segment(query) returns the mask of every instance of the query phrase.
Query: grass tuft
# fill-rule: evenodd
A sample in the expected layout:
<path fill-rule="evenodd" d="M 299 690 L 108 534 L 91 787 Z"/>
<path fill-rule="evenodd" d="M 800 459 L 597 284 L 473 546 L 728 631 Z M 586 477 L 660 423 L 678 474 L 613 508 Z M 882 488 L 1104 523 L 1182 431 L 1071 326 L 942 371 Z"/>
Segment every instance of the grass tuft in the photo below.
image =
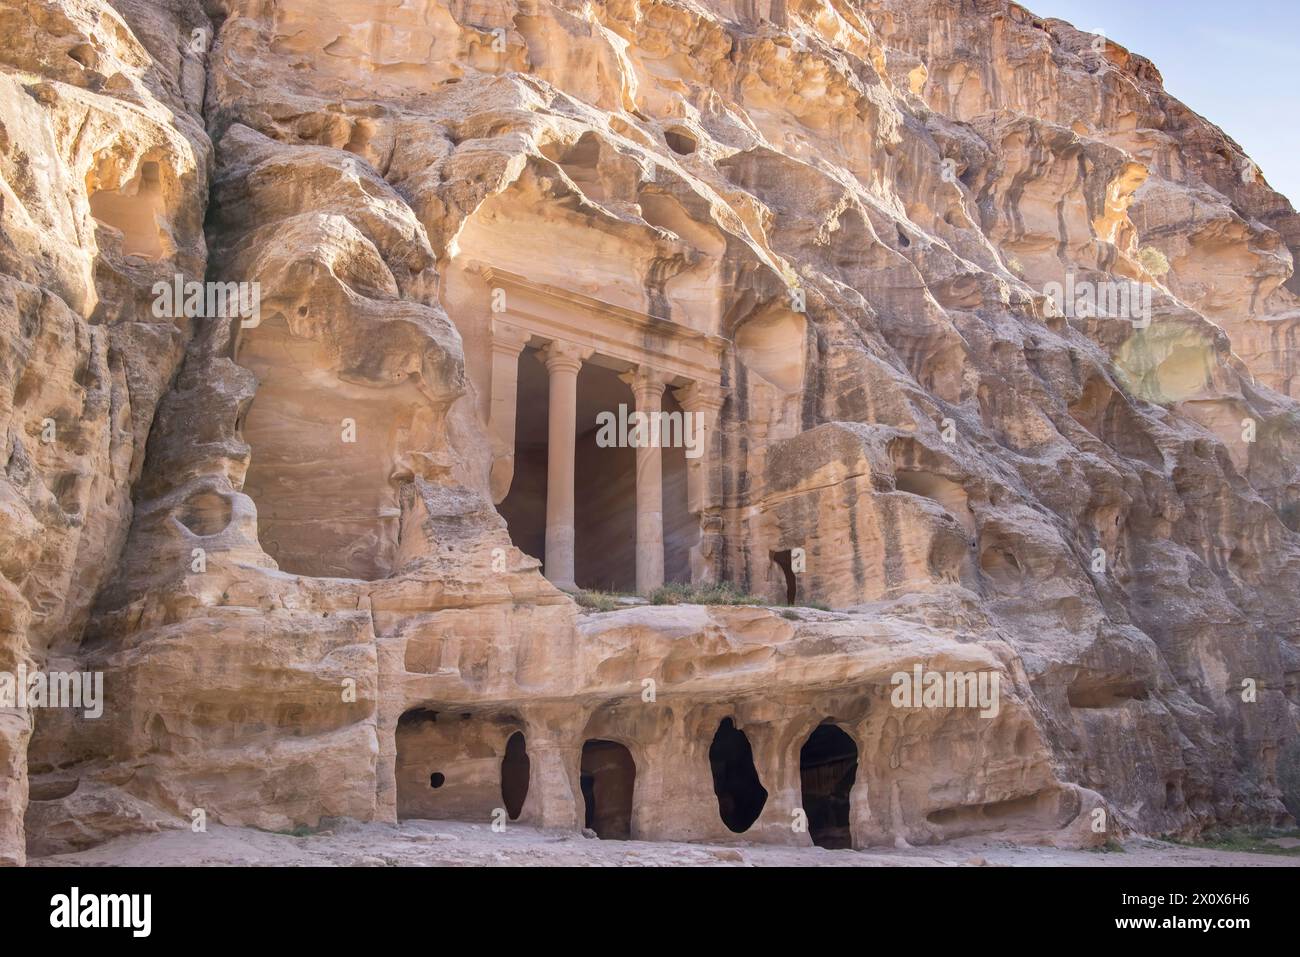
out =
<path fill-rule="evenodd" d="M 688 604 L 713 605 L 761 605 L 768 604 L 763 599 L 743 592 L 726 582 L 708 585 L 667 584 L 655 590 L 649 597 L 651 603 L 657 605 Z"/>
<path fill-rule="evenodd" d="M 1094 853 L 1126 853 L 1125 849 L 1121 843 L 1113 837 L 1108 837 L 1105 843 L 1101 845 L 1089 848 L 1088 850 Z"/>
<path fill-rule="evenodd" d="M 577 604 L 581 607 L 596 612 L 605 612 L 615 610 L 625 606 L 618 601 L 619 596 L 615 593 L 596 590 L 588 590 L 584 589 L 577 592 L 572 596 Z"/>
<path fill-rule="evenodd" d="M 1287 848 L 1274 843 L 1275 839 L 1283 838 L 1300 839 L 1300 829 L 1287 830 L 1268 827 L 1239 827 L 1208 831 L 1196 840 L 1171 839 L 1171 843 L 1184 846 L 1205 848 L 1214 850 L 1276 855 L 1290 857 L 1300 857 L 1300 846 Z"/>

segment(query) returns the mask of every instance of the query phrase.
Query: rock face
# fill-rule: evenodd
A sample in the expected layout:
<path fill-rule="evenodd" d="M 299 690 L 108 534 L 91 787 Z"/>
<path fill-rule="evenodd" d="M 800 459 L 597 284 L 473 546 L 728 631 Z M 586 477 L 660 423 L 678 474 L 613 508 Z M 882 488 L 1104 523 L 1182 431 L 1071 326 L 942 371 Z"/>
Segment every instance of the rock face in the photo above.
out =
<path fill-rule="evenodd" d="M 1166 94 L 1153 64 L 1115 45 L 1001 0 L 705 0 L 323 2 L 319 0 L 0 0 L 0 427 L 0 670 L 103 673 L 103 715 L 54 706 L 0 708 L 0 861 L 82 848 L 129 831 L 219 823 L 286 830 L 330 819 L 443 818 L 593 830 L 601 837 L 859 846 L 931 843 L 974 832 L 1082 844 L 1127 831 L 1188 834 L 1213 824 L 1283 821 L 1300 717 L 1300 380 L 1296 379 L 1300 218 L 1228 136 Z M 648 592 L 661 583 L 751 592 L 759 603 L 581 607 L 558 585 Z M 666 447 L 609 447 L 596 424 L 621 406 L 678 417 L 688 430 Z"/>

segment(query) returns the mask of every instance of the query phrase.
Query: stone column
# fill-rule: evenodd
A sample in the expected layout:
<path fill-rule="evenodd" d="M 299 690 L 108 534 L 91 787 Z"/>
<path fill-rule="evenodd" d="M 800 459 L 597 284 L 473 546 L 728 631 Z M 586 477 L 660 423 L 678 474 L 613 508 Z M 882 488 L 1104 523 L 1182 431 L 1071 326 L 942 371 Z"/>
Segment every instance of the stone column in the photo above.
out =
<path fill-rule="evenodd" d="M 557 340 L 550 343 L 539 355 L 549 372 L 549 402 L 547 488 L 544 574 L 558 588 L 576 590 L 574 566 L 574 493 L 576 438 L 577 376 L 583 360 L 591 355 L 591 350 Z"/>
<path fill-rule="evenodd" d="M 674 390 L 674 395 L 685 412 L 690 413 L 696 424 L 697 456 L 688 448 L 686 461 L 687 477 L 688 510 L 695 515 L 713 505 L 708 482 L 709 465 L 713 438 L 723 400 L 721 389 L 716 385 L 694 382 L 687 386 Z"/>
<path fill-rule="evenodd" d="M 673 392 L 683 409 L 693 419 L 697 454 L 688 448 L 686 462 L 688 511 L 695 517 L 698 524 L 697 538 L 690 550 L 691 579 L 693 583 L 712 583 L 716 578 L 716 547 L 721 525 L 714 499 L 711 481 L 714 437 L 723 400 L 722 390 L 716 385 L 697 381 Z"/>
<path fill-rule="evenodd" d="M 515 456 L 518 371 L 518 357 L 531 335 L 527 331 L 494 319 L 491 326 L 491 373 L 489 423 L 492 452 L 490 486 L 494 505 L 502 502 L 509 492 L 513 476 Z"/>
<path fill-rule="evenodd" d="M 667 381 L 663 375 L 643 365 L 620 376 L 632 387 L 636 412 L 641 414 L 642 428 L 637 430 L 636 469 L 636 586 L 638 593 L 646 595 L 664 584 L 662 457 L 660 419 L 662 396 Z"/>
<path fill-rule="evenodd" d="M 575 830 L 582 827 L 584 818 L 584 804 L 580 787 L 581 731 L 590 719 L 588 709 L 559 706 L 533 706 L 524 711 L 526 749 L 530 764 L 529 789 L 519 822 L 542 828 Z"/>

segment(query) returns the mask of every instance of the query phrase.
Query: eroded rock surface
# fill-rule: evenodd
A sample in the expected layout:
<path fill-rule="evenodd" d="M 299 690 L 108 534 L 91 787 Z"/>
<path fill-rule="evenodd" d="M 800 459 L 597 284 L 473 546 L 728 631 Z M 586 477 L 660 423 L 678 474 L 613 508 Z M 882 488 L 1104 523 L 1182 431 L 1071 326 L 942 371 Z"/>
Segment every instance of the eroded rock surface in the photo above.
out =
<path fill-rule="evenodd" d="M 330 818 L 508 821 L 639 839 L 907 846 L 987 833 L 1081 845 L 1126 832 L 1189 834 L 1213 824 L 1279 822 L 1300 712 L 1300 506 L 1295 211 L 1227 135 L 1164 93 L 1156 66 L 1129 51 L 1003 0 L 670 0 L 437 2 L 1 0 L 0 70 L 0 408 L 6 463 L 0 486 L 0 667 L 103 672 L 104 715 L 48 708 L 0 710 L 0 861 L 84 849 L 117 835 L 214 822 L 284 831 Z M 594 613 L 548 582 L 542 563 L 569 547 L 577 585 L 629 591 L 646 576 L 653 532 L 661 581 L 732 585 L 774 606 L 636 605 Z M 702 455 L 601 447 L 591 413 L 650 400 L 708 423 Z M 896 705 L 894 675 L 924 671 L 998 676 L 996 709 Z M 159 315 L 157 288 L 176 279 L 258 287 L 258 316 Z M 1150 318 L 1060 313 L 1049 286 L 1134 281 L 1148 290 Z M 559 387 L 576 390 L 568 477 L 547 470 Z M 560 478 L 576 489 L 566 546 L 547 498 Z M 651 468 L 662 486 L 660 519 L 644 495 Z"/>

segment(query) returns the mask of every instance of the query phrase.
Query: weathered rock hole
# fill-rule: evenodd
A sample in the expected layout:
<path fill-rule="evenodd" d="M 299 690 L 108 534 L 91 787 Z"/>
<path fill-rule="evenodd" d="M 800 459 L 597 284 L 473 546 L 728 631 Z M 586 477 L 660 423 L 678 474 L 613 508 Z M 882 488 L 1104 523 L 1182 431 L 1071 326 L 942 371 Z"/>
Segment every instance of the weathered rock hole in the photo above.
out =
<path fill-rule="evenodd" d="M 752 748 L 744 732 L 736 728 L 731 718 L 725 718 L 720 722 L 709 751 L 709 756 L 715 794 L 718 798 L 719 812 L 724 824 L 734 833 L 746 832 L 758 818 L 767 800 L 768 792 L 763 788 L 753 760 Z"/>
<path fill-rule="evenodd" d="M 1063 824 L 1062 817 L 1068 815 L 1070 808 L 1060 800 L 1056 791 L 1045 790 L 1018 798 L 935 810 L 926 817 L 929 822 L 943 829 L 945 840 L 976 833 L 1019 828 L 1039 829 Z"/>
<path fill-rule="evenodd" d="M 591 133 L 586 133 L 573 144 L 551 143 L 541 148 L 542 154 L 557 164 L 587 197 L 599 202 L 607 198 L 607 191 L 602 181 L 599 166 L 601 155 L 601 143 L 598 137 Z"/>
<path fill-rule="evenodd" d="M 36 369 L 32 368 L 25 371 L 19 379 L 13 395 L 12 403 L 14 407 L 22 407 L 38 392 L 42 382 L 42 377 Z"/>
<path fill-rule="evenodd" d="M 50 801 L 59 800 L 73 794 L 79 786 L 79 779 L 40 781 L 34 778 L 30 780 L 29 791 L 29 801 Z"/>
<path fill-rule="evenodd" d="M 697 142 L 694 136 L 688 131 L 680 127 L 669 128 L 664 133 L 665 140 L 670 149 L 680 155 L 689 155 L 695 152 L 697 148 Z"/>
<path fill-rule="evenodd" d="M 1132 700 L 1147 700 L 1149 692 L 1145 684 L 1139 681 L 1104 683 L 1075 682 L 1067 689 L 1067 699 L 1070 707 L 1078 709 L 1100 709 L 1120 707 Z"/>
<path fill-rule="evenodd" d="M 208 536 L 218 534 L 228 526 L 232 517 L 232 505 L 226 497 L 214 492 L 202 492 L 188 498 L 177 517 L 180 522 L 195 535 Z"/>
<path fill-rule="evenodd" d="M 71 515 L 80 512 L 80 505 L 78 493 L 79 475 L 75 470 L 59 474 L 55 480 L 51 491 L 58 502 L 60 509 L 66 514 Z"/>
<path fill-rule="evenodd" d="M 735 331 L 734 340 L 738 354 L 747 369 L 785 393 L 794 393 L 802 388 L 806 362 L 806 321 L 803 316 L 788 310 L 778 308 L 766 310 L 745 320 Z"/>
<path fill-rule="evenodd" d="M 1282 505 L 1278 513 L 1280 519 L 1287 528 L 1294 532 L 1300 532 L 1300 501 L 1291 501 Z"/>
<path fill-rule="evenodd" d="M 348 152 L 365 157 L 374 134 L 374 124 L 366 119 L 356 121 L 349 133 L 349 138 L 342 148 Z"/>
<path fill-rule="evenodd" d="M 429 782 L 431 788 L 436 789 L 441 788 L 445 783 L 446 779 L 444 774 L 440 772 L 435 772 L 430 775 Z"/>
<path fill-rule="evenodd" d="M 68 50 L 67 55 L 84 68 L 88 69 L 92 69 L 96 61 L 96 53 L 94 47 L 90 44 L 83 43 L 74 46 Z"/>
<path fill-rule="evenodd" d="M 1023 578 L 1024 572 L 1018 560 L 1010 551 L 999 546 L 989 546 L 980 553 L 980 569 L 985 576 L 996 585 L 1002 587 L 1013 587 L 1019 584 Z"/>
<path fill-rule="evenodd" d="M 592 739 L 584 743 L 581 756 L 580 785 L 585 807 L 584 823 L 602 839 L 630 839 L 636 768 L 630 752 L 623 744 L 601 739 Z"/>
<path fill-rule="evenodd" d="M 800 769 L 802 806 L 807 816 L 810 836 L 816 846 L 832 849 L 843 849 L 852 847 L 850 794 L 856 777 L 858 753 L 856 744 L 846 732 L 834 724 L 822 724 L 815 729 L 800 750 Z"/>
<path fill-rule="evenodd" d="M 973 535 L 975 531 L 975 520 L 969 508 L 967 494 L 962 486 L 933 472 L 922 470 L 902 469 L 895 472 L 895 487 L 899 491 L 924 497 L 936 502 L 957 518 L 968 532 Z"/>
<path fill-rule="evenodd" d="M 1257 557 L 1252 553 L 1247 551 L 1238 544 L 1229 555 L 1228 564 L 1231 571 L 1240 577 L 1254 577 L 1259 573 L 1261 566 Z"/>
<path fill-rule="evenodd" d="M 160 168 L 158 162 L 148 161 L 142 164 L 140 172 L 134 181 L 119 189 L 95 191 L 88 197 L 92 215 L 99 223 L 121 232 L 123 253 L 153 259 L 163 258 L 165 252 L 159 218 L 165 209 L 161 192 Z"/>

